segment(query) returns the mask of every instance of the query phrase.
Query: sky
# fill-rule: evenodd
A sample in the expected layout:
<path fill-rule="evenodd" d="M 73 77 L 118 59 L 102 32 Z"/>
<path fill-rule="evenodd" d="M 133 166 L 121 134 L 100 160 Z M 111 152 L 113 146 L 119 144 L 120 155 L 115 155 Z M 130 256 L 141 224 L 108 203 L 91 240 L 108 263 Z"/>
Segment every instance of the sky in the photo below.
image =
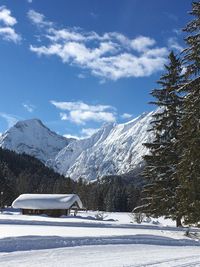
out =
<path fill-rule="evenodd" d="M 191 1 L 187 0 L 91 0 L 75 0 L 71 1 L 61 0 L 1 0 L 0 5 L 0 134 L 5 131 L 19 120 L 38 118 L 53 131 L 66 136 L 75 136 L 80 138 L 89 136 L 105 123 L 124 123 L 145 112 L 148 112 L 156 108 L 148 104 L 151 90 L 157 87 L 156 82 L 163 72 L 163 68 L 167 61 L 168 54 L 172 49 L 178 55 L 185 45 L 183 39 L 184 35 L 181 29 L 192 19 L 188 13 L 191 9 Z"/>

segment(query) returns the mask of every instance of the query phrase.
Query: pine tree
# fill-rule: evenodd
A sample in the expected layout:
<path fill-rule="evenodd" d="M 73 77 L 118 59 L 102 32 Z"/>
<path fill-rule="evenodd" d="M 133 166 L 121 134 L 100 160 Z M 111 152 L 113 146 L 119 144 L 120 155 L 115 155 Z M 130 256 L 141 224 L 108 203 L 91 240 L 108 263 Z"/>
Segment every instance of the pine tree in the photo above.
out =
<path fill-rule="evenodd" d="M 181 200 L 179 209 L 180 208 L 187 223 L 196 223 L 200 221 L 200 148 L 200 77 L 197 77 L 200 73 L 200 2 L 194 2 L 192 5 L 192 11 L 189 13 L 194 16 L 193 20 L 183 30 L 189 34 L 185 39 L 187 47 L 184 52 L 185 53 L 184 58 L 187 70 L 192 80 L 182 88 L 187 92 L 187 97 L 185 97 L 183 105 L 184 109 L 177 145 L 181 152 L 179 165 L 176 174 L 181 184 L 180 193 Z"/>
<path fill-rule="evenodd" d="M 172 51 L 169 55 L 169 64 L 164 66 L 166 73 L 162 76 L 158 82 L 160 89 L 154 89 L 151 94 L 156 99 L 151 103 L 159 107 L 158 111 L 154 115 L 154 119 L 152 122 L 152 130 L 154 138 L 153 142 L 144 144 L 149 150 L 149 154 L 144 157 L 146 164 L 143 174 L 147 181 L 147 184 L 144 188 L 142 194 L 142 205 L 135 209 L 141 211 L 155 217 L 162 216 L 169 217 L 177 220 L 177 227 L 181 224 L 180 220 L 182 215 L 179 212 L 177 204 L 177 194 L 178 180 L 174 178 L 173 173 L 174 174 L 178 160 L 178 152 L 175 148 L 175 141 L 177 137 L 178 128 L 180 124 L 180 118 L 182 102 L 182 97 L 179 95 L 178 90 L 184 84 L 185 80 L 184 76 L 180 74 L 182 71 L 181 60 L 175 56 Z"/>
<path fill-rule="evenodd" d="M 200 3 L 199 1 L 197 2 L 193 2 L 192 5 L 192 11 L 189 13 L 194 17 L 192 21 L 188 23 L 184 29 L 182 30 L 189 34 L 185 39 L 185 41 L 187 45 L 187 47 L 184 52 L 185 54 L 184 58 L 187 65 L 187 70 L 190 75 L 198 75 L 200 72 Z"/>

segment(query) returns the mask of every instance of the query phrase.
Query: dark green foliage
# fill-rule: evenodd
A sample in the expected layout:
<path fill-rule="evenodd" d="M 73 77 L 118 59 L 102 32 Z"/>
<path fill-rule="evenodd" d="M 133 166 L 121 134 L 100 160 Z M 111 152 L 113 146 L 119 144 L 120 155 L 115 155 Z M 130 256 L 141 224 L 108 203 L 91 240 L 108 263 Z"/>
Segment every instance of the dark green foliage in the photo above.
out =
<path fill-rule="evenodd" d="M 83 203 L 86 208 L 91 210 L 110 211 L 112 212 L 117 211 L 123 212 L 128 211 L 132 211 L 134 207 L 138 204 L 140 200 L 140 196 L 141 188 L 135 185 L 133 179 L 131 184 L 131 182 L 127 182 L 125 178 L 120 176 L 108 176 L 94 182 L 90 183 L 82 179 L 75 183 L 75 191 L 80 197 Z"/>
<path fill-rule="evenodd" d="M 116 176 L 117 177 L 106 177 L 93 183 L 89 183 L 82 179 L 80 179 L 76 182 L 70 179 L 56 173 L 51 169 L 50 169 L 38 160 L 30 156 L 23 154 L 21 155 L 11 151 L 0 149 L 0 192 L 4 191 L 3 198 L 3 205 L 11 205 L 12 201 L 21 194 L 26 193 L 58 193 L 62 194 L 69 193 L 77 193 L 80 197 L 84 205 L 87 209 L 111 211 L 130 211 L 137 205 L 140 195 L 140 189 L 131 184 L 124 178 Z"/>
<path fill-rule="evenodd" d="M 15 176 L 11 170 L 10 170 L 5 162 L 0 161 L 0 191 L 3 192 L 2 199 L 2 204 L 7 203 L 5 204 L 10 204 L 12 201 L 17 195 L 17 194 L 15 191 L 15 187 L 16 185 L 15 180 Z"/>
<path fill-rule="evenodd" d="M 185 41 L 187 45 L 187 47 L 184 52 L 185 54 L 184 58 L 187 65 L 187 70 L 188 74 L 192 74 L 197 75 L 200 73 L 200 3 L 199 1 L 197 2 L 193 2 L 192 5 L 192 10 L 189 14 L 193 15 L 193 20 L 189 23 L 185 27 L 184 31 L 189 34 L 185 39 Z"/>
<path fill-rule="evenodd" d="M 187 96 L 184 101 L 184 113 L 183 113 L 177 146 L 181 151 L 180 158 L 180 162 L 177 169 L 176 175 L 179 179 L 182 186 L 179 191 L 181 200 L 180 205 L 184 218 L 187 223 L 198 223 L 200 220 L 200 152 L 200 144 L 200 77 L 196 76 L 200 74 L 200 2 L 194 2 L 192 5 L 192 10 L 189 14 L 193 15 L 193 20 L 188 24 L 184 30 L 189 34 L 185 39 L 188 47 L 184 50 L 184 58 L 191 80 L 183 89 L 187 92 Z"/>
<path fill-rule="evenodd" d="M 154 89 L 151 94 L 156 99 L 152 103 L 160 108 L 154 116 L 154 118 L 151 131 L 153 132 L 154 139 L 152 143 L 146 143 L 145 146 L 149 148 L 149 154 L 144 157 L 146 164 L 143 174 L 147 181 L 147 185 L 143 189 L 142 205 L 137 209 L 139 210 L 153 216 L 162 216 L 171 217 L 174 219 L 181 216 L 177 206 L 177 195 L 178 179 L 174 179 L 174 171 L 178 162 L 179 156 L 178 151 L 175 146 L 178 130 L 180 126 L 180 121 L 182 106 L 182 98 L 178 92 L 178 90 L 185 83 L 185 79 L 183 75 L 181 75 L 182 69 L 180 59 L 175 56 L 172 51 L 169 55 L 169 61 L 168 65 L 165 65 L 165 73 L 157 83 L 160 85 L 160 89 Z"/>
<path fill-rule="evenodd" d="M 200 1 L 193 2 L 191 14 L 193 15 L 193 20 L 188 24 L 184 30 L 188 35 L 185 39 L 187 47 L 183 52 L 184 57 L 183 60 L 186 70 L 185 77 L 191 81 L 187 83 L 181 75 L 181 62 L 171 54 L 169 67 L 165 66 L 166 70 L 166 75 L 162 76 L 159 82 L 161 89 L 153 90 L 152 95 L 157 99 L 153 103 L 162 108 L 162 111 L 156 115 L 152 127 L 155 137 L 154 142 L 146 145 L 150 150 L 150 154 L 145 157 L 146 165 L 144 173 L 149 182 L 145 187 L 143 191 L 142 204 L 138 209 L 154 216 L 159 216 L 163 215 L 177 220 L 177 224 L 181 225 L 180 218 L 183 216 L 186 223 L 198 223 L 200 220 L 200 132 L 200 77 L 197 77 L 200 73 Z M 184 94 L 184 99 L 177 93 Z"/>
<path fill-rule="evenodd" d="M 182 187 L 179 193 L 181 198 L 180 207 L 184 216 L 186 222 L 191 223 L 196 223 L 200 221 L 200 148 L 200 86 L 200 82 L 195 86 L 194 84 L 191 89 L 191 93 L 187 97 L 184 103 L 184 114 L 180 131 L 179 140 L 176 146 L 182 147 L 182 152 L 180 156 L 180 162 L 176 174 L 180 181 Z"/>
<path fill-rule="evenodd" d="M 12 201 L 20 194 L 25 193 L 73 193 L 74 183 L 71 179 L 63 177 L 47 167 L 42 163 L 38 160 L 30 156 L 24 154 L 20 155 L 8 150 L 4 150 L 0 148 L 0 191 L 4 191 L 3 198 L 3 205 L 11 205 Z"/>

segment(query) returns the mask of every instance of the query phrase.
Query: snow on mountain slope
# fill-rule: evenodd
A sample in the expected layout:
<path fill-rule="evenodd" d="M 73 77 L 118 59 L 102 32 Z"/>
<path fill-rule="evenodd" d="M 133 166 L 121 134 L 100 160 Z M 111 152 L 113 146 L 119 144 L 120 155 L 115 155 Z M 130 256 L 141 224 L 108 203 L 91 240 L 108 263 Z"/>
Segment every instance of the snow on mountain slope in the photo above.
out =
<path fill-rule="evenodd" d="M 126 173 L 142 164 L 142 156 L 147 153 L 147 148 L 142 144 L 149 141 L 152 139 L 152 133 L 147 131 L 150 127 L 150 123 L 152 120 L 152 116 L 155 112 L 150 113 L 141 115 L 129 122 L 122 124 L 106 124 L 96 133 L 89 138 L 72 142 L 58 153 L 54 162 L 51 163 L 55 170 L 64 175 L 69 176 L 75 180 L 82 177 L 88 180 L 93 180 L 104 175 L 115 174 L 121 174 Z"/>
<path fill-rule="evenodd" d="M 0 137 L 0 147 L 15 151 L 18 153 L 25 153 L 39 159 L 47 165 L 54 168 L 58 172 L 66 176 L 69 176 L 75 180 L 82 177 L 88 180 L 93 180 L 106 175 L 121 174 L 127 173 L 142 165 L 143 161 L 142 156 L 147 153 L 147 148 L 142 144 L 149 141 L 152 139 L 152 133 L 147 131 L 150 127 L 150 123 L 152 120 L 152 115 L 157 111 L 146 114 L 144 114 L 124 124 L 115 124 L 111 123 L 103 125 L 101 129 L 90 137 L 85 139 L 78 140 L 72 139 L 67 139 L 49 130 L 40 120 L 34 119 L 22 121 L 18 122 Z"/>
<path fill-rule="evenodd" d="M 43 162 L 45 162 L 50 159 L 54 158 L 59 151 L 69 144 L 70 140 L 58 135 L 54 132 L 50 131 L 40 120 L 36 119 L 29 119 L 31 120 L 20 121 L 18 122 L 1 136 L 0 137 L 0 147 L 12 150 L 18 153 L 25 153 L 29 155 L 33 156 L 39 159 Z"/>

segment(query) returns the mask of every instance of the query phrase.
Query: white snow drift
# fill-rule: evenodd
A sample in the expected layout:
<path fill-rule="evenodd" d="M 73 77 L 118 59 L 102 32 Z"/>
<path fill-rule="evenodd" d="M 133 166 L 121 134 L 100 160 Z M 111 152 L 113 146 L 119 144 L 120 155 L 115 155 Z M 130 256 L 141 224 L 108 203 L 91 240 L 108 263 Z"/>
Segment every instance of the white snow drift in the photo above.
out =
<path fill-rule="evenodd" d="M 146 266 L 162 267 L 175 266 L 200 266 L 200 233 L 198 228 L 190 228 L 191 237 L 185 237 L 186 228 L 175 228 L 175 222 L 161 218 L 138 224 L 132 221 L 128 213 L 104 213 L 108 216 L 102 221 L 95 220 L 95 216 L 96 212 L 80 212 L 76 218 L 72 216 L 59 218 L 52 218 L 41 216 L 32 216 L 22 215 L 16 212 L 8 211 L 0 215 L 0 266 L 9 267 L 13 266 L 17 267 L 38 266 L 48 267 L 63 266 L 89 267 L 104 266 L 116 267 L 127 266 L 137 267 Z"/>

